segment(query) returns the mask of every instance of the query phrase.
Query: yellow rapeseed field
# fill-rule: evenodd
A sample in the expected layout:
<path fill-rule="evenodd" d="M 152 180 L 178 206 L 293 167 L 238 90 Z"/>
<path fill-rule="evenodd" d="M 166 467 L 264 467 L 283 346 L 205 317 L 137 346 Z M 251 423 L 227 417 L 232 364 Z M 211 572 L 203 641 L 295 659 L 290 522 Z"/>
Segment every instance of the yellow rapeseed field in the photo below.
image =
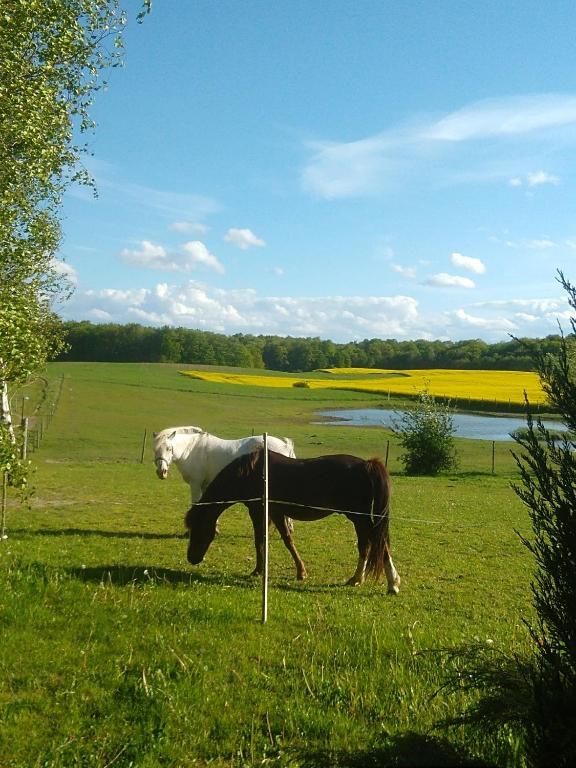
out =
<path fill-rule="evenodd" d="M 442 369 L 420 370 L 367 369 L 357 368 L 336 368 L 323 371 L 327 375 L 323 378 L 302 375 L 262 375 L 245 373 L 187 370 L 185 374 L 205 381 L 254 386 L 285 388 L 300 386 L 317 389 L 322 388 L 349 390 L 396 395 L 416 395 L 425 389 L 436 397 L 463 400 L 487 401 L 501 403 L 522 404 L 525 390 L 532 404 L 545 403 L 545 397 L 537 374 L 533 372 L 478 370 L 446 370 Z"/>

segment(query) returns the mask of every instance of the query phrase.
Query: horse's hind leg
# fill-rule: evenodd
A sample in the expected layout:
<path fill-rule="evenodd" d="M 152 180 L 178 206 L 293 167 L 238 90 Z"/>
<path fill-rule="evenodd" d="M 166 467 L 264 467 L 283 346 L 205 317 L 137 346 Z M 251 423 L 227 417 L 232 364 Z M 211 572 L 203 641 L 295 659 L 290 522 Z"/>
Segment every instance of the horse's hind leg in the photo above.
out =
<path fill-rule="evenodd" d="M 387 590 L 389 594 L 398 594 L 401 580 L 391 558 L 388 544 L 386 544 L 386 551 L 384 557 L 384 567 L 388 588 Z"/>
<path fill-rule="evenodd" d="M 304 564 L 295 546 L 292 536 L 293 525 L 291 519 L 281 515 L 274 515 L 273 519 L 276 526 L 285 545 L 289 551 L 294 561 L 296 568 L 296 576 L 298 580 L 304 580 L 308 575 Z"/>
<path fill-rule="evenodd" d="M 367 560 L 367 556 L 359 555 L 356 569 L 352 577 L 346 581 L 346 585 L 353 586 L 358 586 L 362 585 L 365 579 L 365 573 Z"/>
<path fill-rule="evenodd" d="M 356 569 L 353 575 L 347 580 L 346 585 L 353 586 L 359 586 L 364 583 L 366 567 L 367 563 L 370 544 L 368 538 L 356 524 L 355 525 L 357 536 L 358 560 Z"/>

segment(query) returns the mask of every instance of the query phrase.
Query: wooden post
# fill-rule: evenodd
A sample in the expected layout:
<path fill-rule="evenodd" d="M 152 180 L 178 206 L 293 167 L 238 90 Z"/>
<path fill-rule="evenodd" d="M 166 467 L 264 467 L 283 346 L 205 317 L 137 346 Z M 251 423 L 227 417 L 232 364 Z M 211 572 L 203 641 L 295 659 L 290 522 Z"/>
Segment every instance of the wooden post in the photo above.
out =
<path fill-rule="evenodd" d="M 144 463 L 144 458 L 147 441 L 147 429 L 145 429 L 144 432 L 142 446 L 141 450 L 140 463 Z"/>
<path fill-rule="evenodd" d="M 388 440 L 387 440 L 385 458 L 385 465 L 387 468 L 388 464 L 389 452 L 390 441 Z"/>
<path fill-rule="evenodd" d="M 22 454 L 22 458 L 24 461 L 27 457 L 28 441 L 28 424 L 29 422 L 28 417 L 25 417 L 23 421 L 23 431 Z"/>
<path fill-rule="evenodd" d="M 495 472 L 495 441 L 492 441 L 492 474 L 496 473 Z"/>
<path fill-rule="evenodd" d="M 8 477 L 6 472 L 3 472 L 2 492 L 0 522 L 0 540 L 4 540 L 8 538 L 6 532 L 6 518 L 7 496 L 7 491 Z"/>
<path fill-rule="evenodd" d="M 266 624 L 268 613 L 268 583 L 269 545 L 268 528 L 269 520 L 268 497 L 268 460 L 267 433 L 263 433 L 263 523 L 264 527 L 263 546 L 263 569 L 262 592 L 262 623 Z"/>

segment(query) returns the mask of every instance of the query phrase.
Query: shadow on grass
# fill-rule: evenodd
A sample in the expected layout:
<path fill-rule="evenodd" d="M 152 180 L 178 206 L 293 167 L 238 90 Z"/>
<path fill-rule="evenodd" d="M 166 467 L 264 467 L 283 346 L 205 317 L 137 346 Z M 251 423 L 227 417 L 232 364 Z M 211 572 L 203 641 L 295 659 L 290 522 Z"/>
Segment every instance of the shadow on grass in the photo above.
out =
<path fill-rule="evenodd" d="M 488 477 L 495 478 L 499 478 L 514 474 L 516 470 L 512 469 L 508 472 L 499 472 L 497 471 L 493 472 L 489 469 L 484 470 L 465 470 L 458 473 L 458 475 L 453 475 L 447 476 L 450 481 L 459 482 L 465 481 L 471 479 L 485 479 Z"/>
<path fill-rule="evenodd" d="M 391 737 L 385 746 L 371 750 L 351 753 L 318 752 L 298 755 L 300 768 L 496 768 L 493 764 L 474 758 L 459 750 L 446 740 L 433 738 L 415 733 L 408 733 L 397 737 Z"/>
<path fill-rule="evenodd" d="M 93 536 L 108 538 L 133 539 L 181 539 L 188 538 L 187 532 L 177 533 L 160 533 L 137 531 L 109 531 L 97 529 L 67 528 L 43 528 L 38 530 L 22 529 L 12 529 L 10 533 L 17 534 L 19 533 L 30 536 L 84 536 L 88 537 Z"/>
<path fill-rule="evenodd" d="M 116 586 L 125 586 L 133 584 L 186 585 L 196 584 L 233 586 L 251 588 L 255 583 L 254 579 L 248 576 L 244 577 L 224 576 L 220 574 L 209 574 L 165 568 L 121 565 L 103 565 L 92 567 L 77 567 L 65 569 L 68 575 L 81 581 Z"/>
<path fill-rule="evenodd" d="M 139 530 L 129 531 L 111 531 L 99 529 L 87 529 L 71 527 L 69 528 L 42 528 L 38 529 L 22 528 L 11 528 L 10 533 L 14 535 L 26 536 L 30 537 L 35 536 L 52 536 L 56 537 L 63 536 L 99 537 L 106 538 L 153 540 L 187 540 L 189 535 L 185 530 L 180 533 L 168 533 L 148 532 Z M 233 539 L 252 539 L 252 534 L 234 534 Z M 226 540 L 226 532 L 218 535 L 224 543 Z"/>

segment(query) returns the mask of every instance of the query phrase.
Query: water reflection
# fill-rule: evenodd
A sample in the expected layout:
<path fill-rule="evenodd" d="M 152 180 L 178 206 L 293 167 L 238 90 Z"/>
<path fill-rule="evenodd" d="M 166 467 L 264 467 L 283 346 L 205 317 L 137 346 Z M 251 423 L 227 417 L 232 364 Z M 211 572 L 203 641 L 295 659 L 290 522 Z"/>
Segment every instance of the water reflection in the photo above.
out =
<path fill-rule="evenodd" d="M 512 417 L 488 416 L 472 414 L 461 414 L 457 413 L 452 416 L 456 436 L 464 438 L 497 441 L 512 441 L 510 433 L 520 428 L 526 427 L 526 420 L 520 416 Z M 399 420 L 402 412 L 391 410 L 373 408 L 375 409 L 352 409 L 322 410 L 318 415 L 334 419 L 333 424 L 353 426 L 379 426 L 390 427 Z M 543 421 L 544 425 L 551 430 L 560 431 L 565 430 L 565 426 L 560 422 Z"/>

